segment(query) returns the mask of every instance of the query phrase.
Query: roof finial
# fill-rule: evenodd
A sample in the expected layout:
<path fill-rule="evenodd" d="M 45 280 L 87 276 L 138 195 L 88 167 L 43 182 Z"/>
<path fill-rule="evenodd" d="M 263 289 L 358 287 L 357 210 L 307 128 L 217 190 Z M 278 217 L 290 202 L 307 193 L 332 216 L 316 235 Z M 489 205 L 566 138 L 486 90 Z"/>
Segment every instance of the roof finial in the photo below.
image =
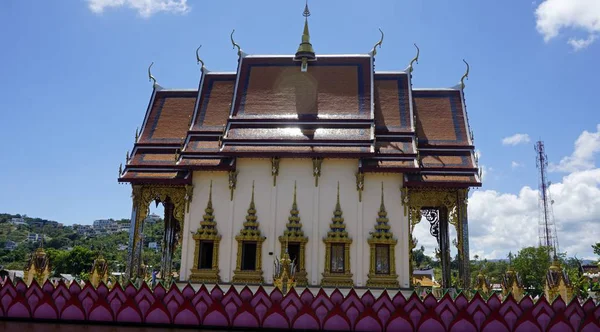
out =
<path fill-rule="evenodd" d="M 242 52 L 241 47 L 234 41 L 233 36 L 235 29 L 233 29 L 230 36 L 231 42 L 233 46 L 233 48 L 237 48 L 238 50 L 238 56 L 241 56 Z"/>
<path fill-rule="evenodd" d="M 384 34 L 380 27 L 379 29 L 380 33 L 381 33 L 381 37 L 379 41 L 374 45 L 372 50 L 371 52 L 373 56 L 375 56 L 377 52 L 376 51 L 377 46 L 379 46 L 380 49 L 384 38 Z"/>
<path fill-rule="evenodd" d="M 409 73 L 412 73 L 413 69 L 413 64 L 415 61 L 418 65 L 418 60 L 420 52 L 420 50 L 416 43 L 414 43 L 414 47 L 415 46 L 417 50 L 417 54 L 416 55 L 411 61 L 409 65 Z"/>
<path fill-rule="evenodd" d="M 463 61 L 466 65 L 467 66 L 465 74 L 463 75 L 461 79 L 460 84 L 461 89 L 463 89 L 465 88 L 464 79 L 466 78 L 468 80 L 469 71 L 470 67 L 468 63 L 463 59 Z"/>
<path fill-rule="evenodd" d="M 201 44 L 196 50 L 196 52 L 197 64 L 201 63 L 201 69 L 203 69 L 205 67 L 204 62 L 200 59 L 199 54 L 199 50 L 202 46 Z"/>
<path fill-rule="evenodd" d="M 308 1 L 306 1 L 305 8 L 303 12 L 303 16 L 305 17 L 305 22 L 301 42 L 297 51 L 295 55 L 295 60 L 302 60 L 302 65 L 301 67 L 302 71 L 306 71 L 307 65 L 307 60 L 313 60 L 316 58 L 314 50 L 310 41 L 310 35 L 308 25 L 308 17 L 311 15 L 308 6 Z"/>
<path fill-rule="evenodd" d="M 157 85 L 157 81 L 153 75 L 151 73 L 151 69 L 153 65 L 153 61 L 149 67 L 148 66 L 148 71 L 149 81 L 153 81 L 153 86 Z"/>
<path fill-rule="evenodd" d="M 122 162 L 119 166 L 119 178 L 122 174 Z"/>
<path fill-rule="evenodd" d="M 137 143 L 139 139 L 139 127 L 136 127 L 135 138 L 135 142 L 133 143 Z"/>

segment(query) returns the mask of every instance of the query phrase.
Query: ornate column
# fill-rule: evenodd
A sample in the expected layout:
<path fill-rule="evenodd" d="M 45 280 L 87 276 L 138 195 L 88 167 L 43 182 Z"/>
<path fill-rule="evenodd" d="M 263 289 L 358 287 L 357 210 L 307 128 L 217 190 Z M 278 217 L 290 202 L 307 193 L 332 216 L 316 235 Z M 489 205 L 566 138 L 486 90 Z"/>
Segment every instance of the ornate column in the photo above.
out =
<path fill-rule="evenodd" d="M 447 288 L 451 287 L 451 276 L 450 263 L 451 259 L 450 252 L 449 227 L 449 215 L 447 207 L 439 207 L 439 232 L 438 237 L 439 241 L 440 261 L 442 269 L 442 287 Z"/>
<path fill-rule="evenodd" d="M 459 271 L 460 287 L 466 289 L 470 288 L 470 261 L 469 248 L 467 202 L 468 189 L 458 190 L 457 197 L 457 221 L 455 225 L 457 236 L 457 245 L 459 260 Z"/>
<path fill-rule="evenodd" d="M 141 255 L 143 243 L 142 233 L 143 227 L 143 221 L 146 217 L 148 213 L 149 201 L 143 200 L 142 193 L 143 186 L 139 185 L 132 185 L 132 198 L 133 204 L 129 239 L 128 254 L 128 261 L 126 266 L 125 279 L 129 281 L 129 280 L 137 278 L 140 274 L 141 259 Z"/>

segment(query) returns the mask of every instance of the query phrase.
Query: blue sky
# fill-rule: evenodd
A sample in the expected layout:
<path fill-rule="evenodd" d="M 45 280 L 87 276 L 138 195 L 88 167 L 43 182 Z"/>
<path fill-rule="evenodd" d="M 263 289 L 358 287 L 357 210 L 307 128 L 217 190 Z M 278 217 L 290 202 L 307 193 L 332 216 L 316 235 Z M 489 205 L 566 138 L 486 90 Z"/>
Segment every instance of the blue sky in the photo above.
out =
<path fill-rule="evenodd" d="M 141 124 L 152 89 L 145 70 L 154 61 L 153 73 L 160 85 L 170 88 L 196 88 L 200 76 L 193 51 L 202 43 L 201 55 L 210 71 L 235 71 L 238 58 L 230 43 L 229 34 L 235 27 L 237 43 L 249 54 L 293 54 L 298 47 L 303 23 L 303 1 L 238 1 L 124 0 L 119 7 L 113 0 L 75 1 L 42 1 L 10 0 L 0 2 L 0 27 L 4 48 L 0 55 L 0 144 L 4 157 L 0 163 L 0 212 L 19 213 L 70 223 L 88 223 L 101 218 L 128 218 L 130 213 L 130 186 L 116 183 L 118 165 L 132 147 L 135 130 Z M 600 42 L 594 42 L 599 30 L 582 11 L 600 19 L 600 7 L 587 0 L 505 1 L 351 1 L 309 1 L 311 40 L 317 53 L 367 53 L 379 37 L 378 26 L 386 33 L 383 45 L 376 57 L 376 70 L 403 70 L 414 55 L 413 42 L 421 48 L 420 60 L 413 74 L 414 87 L 448 87 L 456 85 L 464 71 L 463 57 L 472 65 L 465 93 L 470 121 L 485 172 L 484 187 L 476 191 L 480 197 L 495 194 L 496 199 L 483 204 L 493 204 L 502 198 L 524 200 L 523 187 L 538 187 L 533 142 L 543 138 L 550 161 L 556 166 L 549 176 L 554 183 L 563 184 L 565 177 L 591 172 L 590 196 L 597 200 L 600 181 L 596 160 L 600 139 L 594 136 L 600 122 L 597 78 L 600 73 Z M 586 167 L 561 165 L 562 158 L 578 158 L 574 151 L 575 140 L 590 132 Z M 519 133 L 529 137 L 529 143 L 504 145 L 502 139 Z M 600 211 L 580 217 L 600 223 Z M 484 212 L 473 211 L 473 218 L 489 222 Z M 557 195 L 573 196 L 562 189 L 557 187 Z M 576 7 L 565 12 L 561 5 Z M 580 252 L 592 252 L 582 246 Z M 481 248 L 491 258 L 491 251 Z"/>

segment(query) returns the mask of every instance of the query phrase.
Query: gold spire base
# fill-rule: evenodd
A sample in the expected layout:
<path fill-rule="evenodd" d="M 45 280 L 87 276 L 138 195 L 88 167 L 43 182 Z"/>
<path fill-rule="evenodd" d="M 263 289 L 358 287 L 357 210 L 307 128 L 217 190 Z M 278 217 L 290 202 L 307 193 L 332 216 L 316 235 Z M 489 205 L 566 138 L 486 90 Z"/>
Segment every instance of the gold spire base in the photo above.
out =
<path fill-rule="evenodd" d="M 221 282 L 218 269 L 191 269 L 190 282 L 195 283 L 213 284 L 217 284 Z"/>
<path fill-rule="evenodd" d="M 232 283 L 237 284 L 251 284 L 260 285 L 264 283 L 263 274 L 262 270 L 249 270 L 251 271 L 243 270 L 239 270 L 234 270 L 234 275 L 232 279 Z"/>
<path fill-rule="evenodd" d="M 399 283 L 397 279 L 398 275 L 387 275 L 373 274 L 369 273 L 367 282 L 366 286 L 370 288 L 399 288 Z"/>

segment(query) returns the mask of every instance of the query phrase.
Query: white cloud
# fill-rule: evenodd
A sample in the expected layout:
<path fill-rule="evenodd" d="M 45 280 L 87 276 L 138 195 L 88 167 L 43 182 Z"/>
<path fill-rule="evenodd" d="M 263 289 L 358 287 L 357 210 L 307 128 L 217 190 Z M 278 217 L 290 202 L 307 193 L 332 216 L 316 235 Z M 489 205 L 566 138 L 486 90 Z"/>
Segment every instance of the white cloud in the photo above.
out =
<path fill-rule="evenodd" d="M 600 169 L 594 162 L 593 155 L 600 150 L 600 124 L 597 133 L 591 133 L 584 131 L 575 142 L 575 148 L 572 155 L 563 159 L 559 165 L 569 172 L 560 182 L 554 183 L 549 188 L 551 199 L 555 201 L 552 206 L 559 240 L 560 251 L 582 258 L 597 259 L 590 246 L 600 240 L 600 230 L 597 226 L 600 221 Z M 516 253 L 520 248 L 538 245 L 538 190 L 525 186 L 516 194 L 503 193 L 492 190 L 474 191 L 469 200 L 468 204 L 471 257 L 477 254 L 484 259 L 505 258 L 509 251 Z"/>
<path fill-rule="evenodd" d="M 596 39 L 595 35 L 600 32 L 600 1 L 596 0 L 545 0 L 539 5 L 535 11 L 537 31 L 543 35 L 545 41 L 547 42 L 556 37 L 564 29 L 569 29 L 580 30 L 588 34 L 588 38 L 576 40 L 571 38 L 568 43 L 576 50 L 584 48 L 590 45 Z"/>
<path fill-rule="evenodd" d="M 98 14 L 103 13 L 106 8 L 128 7 L 137 11 L 140 16 L 147 18 L 158 12 L 167 12 L 181 14 L 188 12 L 189 8 L 187 4 L 187 0 L 87 0 L 89 5 L 90 10 Z"/>
<path fill-rule="evenodd" d="M 528 134 L 522 134 L 518 133 L 511 136 L 503 138 L 502 140 L 502 144 L 505 145 L 511 145 L 515 146 L 516 145 L 530 142 L 530 138 Z"/>
<path fill-rule="evenodd" d="M 512 161 L 511 164 L 511 168 L 515 169 L 522 166 L 522 164 L 515 161 Z"/>
<path fill-rule="evenodd" d="M 562 158 L 558 165 L 552 164 L 549 166 L 550 171 L 571 172 L 592 169 L 595 165 L 594 160 L 596 154 L 600 152 L 600 123 L 597 126 L 597 131 L 591 133 L 587 131 L 583 131 L 576 141 L 574 151 L 571 156 L 569 156 Z"/>
<path fill-rule="evenodd" d="M 594 42 L 597 36 L 595 35 L 591 35 L 586 39 L 577 39 L 571 38 L 568 40 L 568 44 L 572 46 L 574 50 L 575 51 L 579 51 L 586 48 Z"/>

